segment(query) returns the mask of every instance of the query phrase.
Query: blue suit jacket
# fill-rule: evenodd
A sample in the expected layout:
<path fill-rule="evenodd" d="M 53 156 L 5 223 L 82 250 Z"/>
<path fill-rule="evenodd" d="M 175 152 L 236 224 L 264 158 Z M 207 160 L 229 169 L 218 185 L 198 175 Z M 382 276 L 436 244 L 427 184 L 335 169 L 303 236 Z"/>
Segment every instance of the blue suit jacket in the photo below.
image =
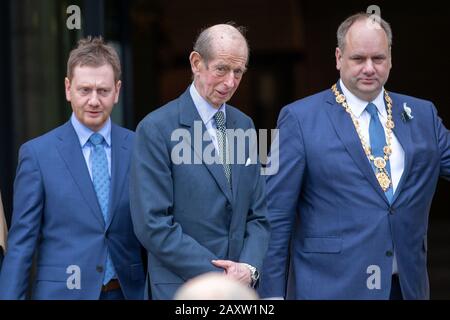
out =
<path fill-rule="evenodd" d="M 223 270 L 212 265 L 211 259 L 228 259 L 239 262 L 245 262 L 261 269 L 269 237 L 266 217 L 265 182 L 260 173 L 260 166 L 256 161 L 249 166 L 232 164 L 232 192 L 228 186 L 222 164 L 206 164 L 201 160 L 200 156 L 210 142 L 200 142 L 199 148 L 195 148 L 193 140 L 170 139 L 175 129 L 183 129 L 194 139 L 194 120 L 201 124 L 200 136 L 206 129 L 187 90 L 180 97 L 146 116 L 138 125 L 131 169 L 130 195 L 133 223 L 138 238 L 148 251 L 149 277 L 153 299 L 171 299 L 178 288 L 189 279 L 206 272 Z M 227 128 L 241 128 L 245 130 L 254 127 L 251 119 L 238 110 L 227 105 L 226 110 Z M 172 149 L 181 142 L 198 164 L 174 164 L 171 157 Z"/>
<path fill-rule="evenodd" d="M 110 253 L 124 296 L 129 299 L 143 299 L 145 276 L 141 255 L 141 247 L 133 232 L 129 206 L 128 183 L 128 174 L 134 134 L 130 131 L 112 124 L 111 133 L 111 159 L 112 171 L 109 219 L 105 224 L 75 130 L 70 121 L 42 136 L 25 143 L 20 150 L 15 185 L 13 218 L 8 240 L 8 249 L 0 275 L 0 299 L 21 299 L 25 297 L 34 252 L 37 250 L 37 262 L 36 277 L 33 290 L 33 299 L 98 299 L 101 291 L 107 247 Z M 68 289 L 67 283 L 74 270 L 71 266 L 79 266 L 81 289 Z"/>
<path fill-rule="evenodd" d="M 268 177 L 267 186 L 269 219 L 272 231 L 267 257 L 264 264 L 260 293 L 263 297 L 276 296 L 298 299 L 389 299 L 393 259 L 392 252 L 396 251 L 401 287 L 405 299 L 429 299 L 429 284 L 427 274 L 427 235 L 429 210 L 439 176 L 450 178 L 450 134 L 438 117 L 432 102 L 394 93 L 390 94 L 393 104 L 394 133 L 405 151 L 405 162 L 404 171 L 395 193 L 392 204 L 389 203 L 378 183 L 360 142 L 350 117 L 341 106 L 337 104 L 331 89 L 289 104 L 281 111 L 278 122 L 280 149 L 279 173 Z M 405 101 L 412 110 L 413 119 L 406 121 L 402 120 L 403 105 Z M 288 273 L 291 277 L 287 286 Z"/>

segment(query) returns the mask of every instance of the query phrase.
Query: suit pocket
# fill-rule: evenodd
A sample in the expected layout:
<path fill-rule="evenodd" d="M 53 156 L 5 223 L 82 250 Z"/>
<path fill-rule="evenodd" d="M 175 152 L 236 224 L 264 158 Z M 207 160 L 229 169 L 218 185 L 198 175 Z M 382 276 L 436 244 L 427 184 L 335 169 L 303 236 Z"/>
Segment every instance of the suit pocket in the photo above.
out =
<path fill-rule="evenodd" d="M 342 242 L 343 242 L 341 238 L 323 237 L 309 237 L 304 239 L 303 252 L 312 253 L 340 253 L 342 249 Z"/>
<path fill-rule="evenodd" d="M 67 281 L 67 280 L 70 275 L 70 274 L 66 273 L 66 268 L 61 267 L 47 266 L 38 266 L 37 271 L 36 277 L 36 281 L 46 281 L 63 282 Z"/>

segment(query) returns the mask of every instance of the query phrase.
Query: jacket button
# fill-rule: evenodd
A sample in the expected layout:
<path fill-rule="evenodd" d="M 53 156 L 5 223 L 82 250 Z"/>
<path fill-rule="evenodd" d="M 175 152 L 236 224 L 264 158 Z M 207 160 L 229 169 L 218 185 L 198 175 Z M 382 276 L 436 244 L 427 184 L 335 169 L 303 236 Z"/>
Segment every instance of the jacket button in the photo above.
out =
<path fill-rule="evenodd" d="M 97 266 L 96 267 L 96 271 L 100 273 L 104 272 L 103 271 L 103 266 L 99 265 Z"/>
<path fill-rule="evenodd" d="M 387 251 L 386 252 L 386 256 L 390 257 L 393 256 L 393 252 L 389 250 Z"/>
<path fill-rule="evenodd" d="M 390 215 L 394 214 L 395 211 L 394 210 L 391 206 L 389 209 L 389 214 L 392 214 Z"/>
<path fill-rule="evenodd" d="M 230 211 L 232 210 L 231 204 L 228 202 L 227 201 L 226 208 L 229 212 Z"/>

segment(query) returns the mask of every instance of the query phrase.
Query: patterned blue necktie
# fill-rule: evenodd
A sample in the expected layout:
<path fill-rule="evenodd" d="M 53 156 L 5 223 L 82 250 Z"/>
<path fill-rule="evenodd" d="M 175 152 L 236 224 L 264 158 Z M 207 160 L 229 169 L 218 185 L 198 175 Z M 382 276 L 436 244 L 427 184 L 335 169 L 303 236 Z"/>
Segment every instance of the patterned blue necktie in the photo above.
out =
<path fill-rule="evenodd" d="M 370 144 L 372 153 L 374 157 L 384 157 L 384 151 L 383 149 L 386 144 L 386 139 L 384 129 L 379 119 L 378 114 L 377 108 L 374 103 L 369 103 L 366 107 L 367 112 L 371 115 L 369 127 Z M 390 163 L 391 162 L 387 161 L 386 166 L 386 170 L 389 176 L 391 181 L 391 185 L 385 193 L 386 196 L 390 203 L 392 200 L 393 194 L 392 179 L 390 167 Z M 371 162 L 372 167 L 375 173 L 377 169 L 372 161 Z"/>
<path fill-rule="evenodd" d="M 216 132 L 218 143 L 219 154 L 224 170 L 225 175 L 229 185 L 231 188 L 231 167 L 227 159 L 228 158 L 227 151 L 226 129 L 224 113 L 222 111 L 218 111 L 214 116 L 217 128 Z"/>
<path fill-rule="evenodd" d="M 93 133 L 89 139 L 94 147 L 91 155 L 92 177 L 94 187 L 97 197 L 103 216 L 106 225 L 108 218 L 108 210 L 110 187 L 110 179 L 108 167 L 108 162 L 105 149 L 103 145 L 104 139 L 102 135 L 98 133 Z M 103 284 L 107 284 L 112 279 L 115 274 L 114 266 L 108 251 L 107 253 L 107 257 Z"/>

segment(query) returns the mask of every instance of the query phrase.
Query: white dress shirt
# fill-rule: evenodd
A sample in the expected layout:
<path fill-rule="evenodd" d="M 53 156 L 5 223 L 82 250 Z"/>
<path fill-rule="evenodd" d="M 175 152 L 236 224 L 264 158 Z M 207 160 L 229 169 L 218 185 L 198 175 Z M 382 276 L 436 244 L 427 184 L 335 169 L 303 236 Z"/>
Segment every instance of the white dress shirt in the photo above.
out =
<path fill-rule="evenodd" d="M 199 94 L 193 82 L 190 87 L 190 94 L 193 100 L 195 106 L 211 138 L 217 152 L 221 152 L 219 150 L 216 132 L 217 127 L 214 119 L 214 115 L 219 111 L 223 111 L 225 120 L 226 120 L 226 112 L 225 103 L 221 105 L 219 109 L 212 106 Z"/>
<path fill-rule="evenodd" d="M 372 102 L 377 108 L 380 121 L 383 127 L 387 136 L 386 129 L 387 113 L 384 98 L 384 88 L 373 101 L 364 101 L 354 95 L 345 87 L 344 83 L 340 79 L 340 86 L 348 104 L 352 112 L 358 121 L 360 126 L 360 131 L 366 144 L 370 146 L 369 125 L 371 116 L 365 109 L 368 103 Z M 395 192 L 404 170 L 404 162 L 405 156 L 404 151 L 393 131 L 391 142 L 392 153 L 389 158 L 391 173 L 391 177 L 393 192 L 394 194 Z M 398 273 L 396 256 L 394 251 L 393 269 L 392 273 L 394 274 Z"/>

